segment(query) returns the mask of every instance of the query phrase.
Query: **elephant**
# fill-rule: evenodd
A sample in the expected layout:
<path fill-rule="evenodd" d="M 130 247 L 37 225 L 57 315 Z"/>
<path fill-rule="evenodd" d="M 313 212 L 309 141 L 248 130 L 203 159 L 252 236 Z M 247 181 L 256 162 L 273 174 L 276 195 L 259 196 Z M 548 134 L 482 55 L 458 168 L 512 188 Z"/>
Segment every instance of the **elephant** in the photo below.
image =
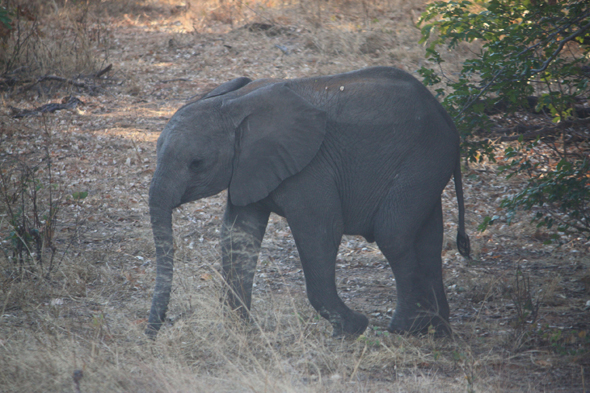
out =
<path fill-rule="evenodd" d="M 338 295 L 335 277 L 336 256 L 343 235 L 360 235 L 370 242 L 375 242 L 389 263 L 396 281 L 397 305 L 388 327 L 391 332 L 421 333 L 433 328 L 438 336 L 451 334 L 448 305 L 442 279 L 443 220 L 441 193 L 453 175 L 458 206 L 457 248 L 463 256 L 469 257 L 470 247 L 464 224 L 464 205 L 460 161 L 460 138 L 451 118 L 428 90 L 416 79 L 404 71 L 389 67 L 373 67 L 336 75 L 295 79 L 261 79 L 237 78 L 221 85 L 201 98 L 187 103 L 172 116 L 157 140 L 157 164 L 149 190 L 149 208 L 156 253 L 157 275 L 146 335 L 155 338 L 164 321 L 170 297 L 173 272 L 173 249 L 172 210 L 180 205 L 227 191 L 227 203 L 221 230 L 222 274 L 227 285 L 225 299 L 231 309 L 249 319 L 253 282 L 260 247 L 271 212 L 285 217 L 294 238 L 305 277 L 307 296 L 312 306 L 332 324 L 334 336 L 357 336 L 364 332 L 369 322 L 366 316 L 349 308 Z"/>

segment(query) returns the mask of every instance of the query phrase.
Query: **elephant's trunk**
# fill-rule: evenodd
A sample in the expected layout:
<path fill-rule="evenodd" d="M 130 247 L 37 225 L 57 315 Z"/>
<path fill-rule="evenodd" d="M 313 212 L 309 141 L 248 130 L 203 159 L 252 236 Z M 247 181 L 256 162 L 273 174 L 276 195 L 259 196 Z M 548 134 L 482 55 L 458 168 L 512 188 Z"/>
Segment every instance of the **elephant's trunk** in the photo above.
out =
<path fill-rule="evenodd" d="M 162 198 L 161 189 L 156 187 L 154 180 L 150 189 L 150 212 L 153 235 L 156 248 L 157 274 L 151 309 L 148 322 L 146 333 L 150 338 L 154 338 L 165 320 L 165 316 L 170 298 L 173 275 L 173 257 L 174 253 L 172 225 L 172 208 L 175 206 L 173 198 Z"/>

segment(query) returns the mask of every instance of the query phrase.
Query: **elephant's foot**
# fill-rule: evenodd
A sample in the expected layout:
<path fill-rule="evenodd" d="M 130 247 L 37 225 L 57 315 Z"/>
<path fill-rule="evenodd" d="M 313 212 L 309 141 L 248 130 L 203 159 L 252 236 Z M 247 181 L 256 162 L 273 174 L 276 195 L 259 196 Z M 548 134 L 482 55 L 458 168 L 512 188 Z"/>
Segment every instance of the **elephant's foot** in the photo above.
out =
<path fill-rule="evenodd" d="M 152 324 L 148 324 L 147 328 L 145 329 L 145 333 L 148 338 L 155 341 L 156 338 L 161 325 L 162 324 L 156 325 Z"/>
<path fill-rule="evenodd" d="M 327 318 L 333 326 L 333 337 L 355 337 L 361 335 L 366 329 L 368 325 L 368 318 L 364 315 L 355 311 L 349 310 L 345 316 L 330 314 Z M 321 312 L 322 316 L 326 317 L 327 312 Z"/>
<path fill-rule="evenodd" d="M 410 317 L 405 317 L 400 316 L 395 313 L 388 327 L 388 331 L 395 333 L 402 333 L 425 334 L 430 333 L 433 328 L 435 337 L 451 337 L 452 332 L 448 321 L 438 315 L 421 315 Z"/>

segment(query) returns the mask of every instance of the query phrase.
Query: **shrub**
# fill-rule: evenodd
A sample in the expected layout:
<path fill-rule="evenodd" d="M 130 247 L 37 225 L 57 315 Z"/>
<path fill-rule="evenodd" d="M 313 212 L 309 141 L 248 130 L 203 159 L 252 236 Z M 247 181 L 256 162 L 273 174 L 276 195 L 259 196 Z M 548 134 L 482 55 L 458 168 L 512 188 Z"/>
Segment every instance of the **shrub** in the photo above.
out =
<path fill-rule="evenodd" d="M 9 153 L 0 162 L 0 209 L 4 214 L 7 220 L 2 226 L 5 232 L 2 240 L 4 255 L 9 263 L 7 271 L 11 271 L 14 276 L 49 277 L 55 266 L 56 247 L 53 243 L 60 203 L 60 198 L 57 185 L 52 177 L 51 158 L 49 153 L 50 135 L 46 128 L 44 138 L 44 153 L 39 165 Z"/>
<path fill-rule="evenodd" d="M 57 269 L 69 245 L 57 236 L 58 228 L 63 229 L 67 226 L 61 218 L 60 210 L 69 198 L 68 206 L 79 202 L 87 196 L 87 192 L 75 192 L 70 196 L 65 196 L 60 179 L 56 177 L 52 168 L 51 150 L 55 147 L 51 139 L 51 133 L 45 120 L 42 132 L 42 148 L 38 154 L 28 152 L 24 155 L 22 151 L 17 154 L 8 149 L 0 156 L 0 218 L 0 242 L 6 264 L 0 265 L 2 272 L 8 275 L 10 279 L 37 278 L 48 279 Z M 58 258 L 58 246 L 61 242 L 62 257 Z"/>
<path fill-rule="evenodd" d="M 444 97 L 443 104 L 454 119 L 464 140 L 463 147 L 469 161 L 498 158 L 487 133 L 492 132 L 497 113 L 514 114 L 518 112 L 527 111 L 536 113 L 535 122 L 541 124 L 533 127 L 528 122 L 531 116 L 514 116 L 512 120 L 520 124 L 519 136 L 506 138 L 504 140 L 518 139 L 518 145 L 507 147 L 501 157 L 501 170 L 510 176 L 517 174 L 525 175 L 528 183 L 523 190 L 503 200 L 502 206 L 509 210 L 509 216 L 518 208 L 535 211 L 538 224 L 550 227 L 556 224 L 559 231 L 575 230 L 590 233 L 590 167 L 588 161 L 588 136 L 581 130 L 581 126 L 588 123 L 588 109 L 576 105 L 578 101 L 586 99 L 590 91 L 588 57 L 590 53 L 590 3 L 583 1 L 506 0 L 476 1 L 440 1 L 430 4 L 420 18 L 422 43 L 429 42 L 426 50 L 428 59 L 436 65 L 438 69 L 423 67 L 419 70 L 426 85 L 436 87 L 437 94 Z M 460 42 L 481 42 L 481 49 L 474 53 L 473 57 L 463 62 L 461 71 L 455 79 L 445 75 L 441 66 L 444 61 L 437 48 L 444 43 L 449 50 L 455 50 Z M 494 220 L 488 219 L 479 227 L 483 230 Z"/>
<path fill-rule="evenodd" d="M 49 2 L 38 0 L 5 1 L 5 7 L 0 7 L 0 77 L 0 88 L 10 88 L 23 83 L 29 84 L 41 76 L 55 74 L 65 77 L 73 77 L 82 74 L 91 74 L 99 69 L 101 60 L 101 51 L 104 56 L 104 61 L 108 61 L 106 47 L 108 38 L 100 19 L 90 20 L 89 8 L 93 5 L 88 2 Z"/>

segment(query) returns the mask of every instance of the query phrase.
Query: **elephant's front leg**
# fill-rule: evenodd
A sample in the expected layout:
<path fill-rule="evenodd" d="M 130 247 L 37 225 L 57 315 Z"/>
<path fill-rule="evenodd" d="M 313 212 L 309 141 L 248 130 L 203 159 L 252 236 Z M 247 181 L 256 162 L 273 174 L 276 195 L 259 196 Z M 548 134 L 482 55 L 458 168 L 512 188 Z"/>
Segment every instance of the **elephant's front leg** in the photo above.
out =
<path fill-rule="evenodd" d="M 228 286 L 227 300 L 230 307 L 240 313 L 244 318 L 248 317 L 251 301 L 253 280 L 261 243 L 265 232 L 270 212 L 254 204 L 243 207 L 234 206 L 228 201 L 222 228 L 222 254 L 223 274 Z"/>

